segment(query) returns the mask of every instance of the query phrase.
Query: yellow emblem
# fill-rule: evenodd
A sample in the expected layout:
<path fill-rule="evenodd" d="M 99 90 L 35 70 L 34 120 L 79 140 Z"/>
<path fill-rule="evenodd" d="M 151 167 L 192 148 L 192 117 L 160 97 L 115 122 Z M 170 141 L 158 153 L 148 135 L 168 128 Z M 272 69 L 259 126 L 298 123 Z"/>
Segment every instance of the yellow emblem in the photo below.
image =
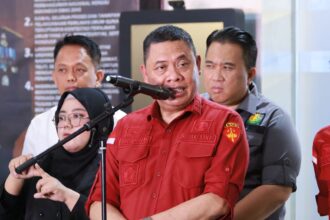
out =
<path fill-rule="evenodd" d="M 233 122 L 229 122 L 225 124 L 224 133 L 225 135 L 231 142 L 235 143 L 239 137 L 240 135 L 240 128 L 238 124 Z"/>
<path fill-rule="evenodd" d="M 248 125 L 260 125 L 262 121 L 265 116 L 265 114 L 263 113 L 258 113 L 258 112 L 250 116 L 247 122 Z"/>

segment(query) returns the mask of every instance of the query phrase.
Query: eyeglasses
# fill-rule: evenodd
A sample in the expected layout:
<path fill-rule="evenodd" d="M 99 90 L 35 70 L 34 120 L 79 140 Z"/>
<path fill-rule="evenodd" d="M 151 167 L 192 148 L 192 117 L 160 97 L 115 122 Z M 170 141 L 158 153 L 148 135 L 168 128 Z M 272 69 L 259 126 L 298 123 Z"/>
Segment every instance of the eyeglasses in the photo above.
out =
<path fill-rule="evenodd" d="M 89 117 L 87 116 L 85 116 L 81 113 L 70 113 L 72 114 L 64 115 L 59 115 L 59 120 L 57 126 L 57 128 L 66 128 L 64 127 L 68 126 L 67 121 L 69 121 L 70 125 L 73 127 L 77 127 L 81 125 L 81 121 L 84 120 L 89 119 Z"/>

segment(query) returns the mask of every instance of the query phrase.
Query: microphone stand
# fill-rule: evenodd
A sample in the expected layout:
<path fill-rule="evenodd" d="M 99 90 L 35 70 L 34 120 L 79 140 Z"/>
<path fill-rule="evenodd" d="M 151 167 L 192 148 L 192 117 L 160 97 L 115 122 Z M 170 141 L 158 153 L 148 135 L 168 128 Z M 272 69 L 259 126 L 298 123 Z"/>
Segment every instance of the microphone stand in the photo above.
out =
<path fill-rule="evenodd" d="M 106 107 L 106 111 L 102 113 L 95 118 L 91 120 L 85 124 L 79 129 L 73 133 L 62 140 L 59 141 L 48 149 L 37 155 L 28 160 L 24 163 L 19 166 L 15 169 L 16 173 L 20 174 L 25 170 L 36 163 L 42 158 L 47 155 L 54 150 L 63 145 L 85 131 L 88 131 L 95 127 L 97 124 L 109 117 L 113 116 L 116 111 L 129 105 L 134 101 L 133 96 L 139 93 L 135 88 L 131 87 L 130 89 L 124 90 L 125 93 L 129 93 L 122 103 L 113 108 L 110 104 Z M 102 201 L 102 220 L 106 220 L 106 180 L 105 175 L 106 167 L 105 165 L 106 139 L 100 141 L 101 166 L 101 179 Z"/>
<path fill-rule="evenodd" d="M 100 145 L 101 163 L 101 208 L 102 220 L 106 220 L 107 219 L 106 204 L 106 144 L 107 136 L 106 138 L 100 141 Z M 113 108 L 112 111 L 111 115 L 113 115 L 116 111 L 129 105 L 133 102 L 133 96 L 130 94 L 124 101 L 124 102 Z M 111 108 L 111 104 L 110 107 L 108 108 Z"/>

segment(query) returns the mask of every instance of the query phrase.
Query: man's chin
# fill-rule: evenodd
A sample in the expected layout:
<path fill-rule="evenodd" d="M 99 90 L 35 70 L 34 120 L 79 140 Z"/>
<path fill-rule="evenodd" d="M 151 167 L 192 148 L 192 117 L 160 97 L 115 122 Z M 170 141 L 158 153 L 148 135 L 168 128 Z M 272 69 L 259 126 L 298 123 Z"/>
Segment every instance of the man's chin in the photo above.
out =
<path fill-rule="evenodd" d="M 226 103 L 226 99 L 223 97 L 219 95 L 212 95 L 210 98 L 212 99 L 210 100 L 219 104 L 223 104 Z"/>

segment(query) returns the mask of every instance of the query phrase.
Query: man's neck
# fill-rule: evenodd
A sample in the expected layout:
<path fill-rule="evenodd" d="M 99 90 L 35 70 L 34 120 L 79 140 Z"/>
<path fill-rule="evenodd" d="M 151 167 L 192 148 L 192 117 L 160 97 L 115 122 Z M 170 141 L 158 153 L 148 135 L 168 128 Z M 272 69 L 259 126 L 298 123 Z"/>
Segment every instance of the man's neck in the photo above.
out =
<path fill-rule="evenodd" d="M 167 111 L 161 110 L 161 116 L 163 120 L 166 124 L 170 124 L 172 121 L 178 117 L 183 114 L 184 110 L 178 111 Z"/>
<path fill-rule="evenodd" d="M 248 94 L 249 93 L 249 89 L 248 91 L 247 89 L 245 94 L 237 103 L 229 105 L 226 105 L 227 107 L 235 111 L 243 101 Z"/>
<path fill-rule="evenodd" d="M 234 105 L 227 106 L 227 107 L 235 111 L 238 107 L 240 105 L 238 104 Z"/>

